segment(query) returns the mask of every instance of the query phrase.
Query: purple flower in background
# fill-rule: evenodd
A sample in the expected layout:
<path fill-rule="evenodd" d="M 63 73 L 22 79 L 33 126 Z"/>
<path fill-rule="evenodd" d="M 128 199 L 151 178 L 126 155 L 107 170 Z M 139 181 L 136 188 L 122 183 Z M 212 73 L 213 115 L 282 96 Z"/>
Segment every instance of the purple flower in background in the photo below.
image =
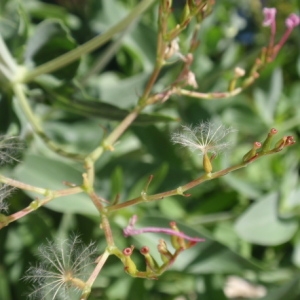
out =
<path fill-rule="evenodd" d="M 275 38 L 276 30 L 276 15 L 277 11 L 276 8 L 264 8 L 263 11 L 264 17 L 263 26 L 270 27 L 271 27 L 271 33 L 270 46 L 273 47 Z"/>
<path fill-rule="evenodd" d="M 286 26 L 287 28 L 284 34 L 279 42 L 275 47 L 274 52 L 274 57 L 276 56 L 279 51 L 285 43 L 289 37 L 294 28 L 298 26 L 300 23 L 300 17 L 297 15 L 293 13 L 294 14 L 290 14 L 288 18 L 285 21 Z"/>
<path fill-rule="evenodd" d="M 275 19 L 277 11 L 276 8 L 264 8 L 263 11 L 265 18 L 263 22 L 263 26 L 273 26 L 274 23 L 275 25 Z"/>
<path fill-rule="evenodd" d="M 290 15 L 285 21 L 286 27 L 291 30 L 300 24 L 300 17 L 294 13 Z"/>
<path fill-rule="evenodd" d="M 191 237 L 179 231 L 170 228 L 152 227 L 146 227 L 139 229 L 134 228 L 134 226 L 137 220 L 137 215 L 132 215 L 134 216 L 130 219 L 129 224 L 123 231 L 125 237 L 146 233 L 152 232 L 153 233 L 162 233 L 167 234 L 172 236 L 176 236 L 184 239 L 185 240 L 196 243 L 199 242 L 203 242 L 204 240 L 205 239 L 195 237 Z"/>
<path fill-rule="evenodd" d="M 276 30 L 276 15 L 277 11 L 276 8 L 264 8 L 263 11 L 264 17 L 263 26 L 270 27 L 271 29 L 271 35 L 269 45 L 268 47 L 270 51 L 270 58 L 273 59 L 276 57 L 279 51 L 285 43 L 290 35 L 293 29 L 300 24 L 300 17 L 297 15 L 293 13 L 289 15 L 289 16 L 285 21 L 285 22 L 287 29 L 278 44 L 274 45 Z"/>

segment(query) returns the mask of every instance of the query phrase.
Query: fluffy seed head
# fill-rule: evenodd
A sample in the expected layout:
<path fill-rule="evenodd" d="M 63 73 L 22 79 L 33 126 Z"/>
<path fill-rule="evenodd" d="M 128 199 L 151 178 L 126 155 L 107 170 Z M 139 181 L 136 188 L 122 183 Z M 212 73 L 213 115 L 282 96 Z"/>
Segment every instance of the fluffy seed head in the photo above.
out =
<path fill-rule="evenodd" d="M 10 186 L 9 186 L 5 184 L 0 183 L 0 212 L 2 211 L 7 212 L 8 210 L 8 205 L 5 199 L 10 196 L 14 189 L 14 187 Z"/>
<path fill-rule="evenodd" d="M 47 241 L 47 244 L 41 246 L 38 251 L 38 255 L 41 261 L 37 266 L 31 266 L 24 279 L 32 283 L 32 291 L 29 295 L 29 299 L 50 300 L 54 300 L 77 299 L 79 294 L 81 294 L 84 282 L 87 280 L 92 270 L 92 265 L 94 264 L 96 249 L 93 243 L 91 243 L 87 246 L 82 244 L 78 236 L 75 236 L 69 240 L 63 240 L 56 242 Z"/>
<path fill-rule="evenodd" d="M 18 137 L 12 136 L 11 137 L 7 136 L 0 135 L 0 165 L 11 163 L 17 161 L 18 161 L 18 156 L 20 152 L 20 151 L 24 149 L 24 144 L 20 141 Z"/>
<path fill-rule="evenodd" d="M 192 151 L 199 150 L 201 155 L 209 153 L 216 155 L 220 152 L 225 150 L 230 146 L 230 142 L 224 140 L 227 135 L 235 130 L 231 128 L 227 128 L 221 124 L 219 124 L 208 121 L 209 122 L 203 122 L 198 125 L 194 127 L 190 126 L 182 126 L 181 131 L 173 133 L 171 137 L 171 141 L 175 144 L 179 144 L 185 147 L 187 147 Z"/>

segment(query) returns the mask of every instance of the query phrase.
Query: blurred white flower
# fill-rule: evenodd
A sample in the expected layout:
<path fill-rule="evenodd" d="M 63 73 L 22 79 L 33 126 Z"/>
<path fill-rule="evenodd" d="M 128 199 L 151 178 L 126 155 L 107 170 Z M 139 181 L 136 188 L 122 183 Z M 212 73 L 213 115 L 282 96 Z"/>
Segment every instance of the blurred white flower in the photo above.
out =
<path fill-rule="evenodd" d="M 249 299 L 249 298 L 253 299 L 254 298 L 256 299 L 264 297 L 267 293 L 267 291 L 265 287 L 260 285 L 256 285 L 252 284 L 245 280 L 237 276 L 229 276 L 227 279 L 224 289 L 224 293 L 229 299 L 242 298 Z"/>
<path fill-rule="evenodd" d="M 165 50 L 164 57 L 166 60 L 170 58 L 174 55 L 177 55 L 182 56 L 181 52 L 180 54 L 179 38 L 178 37 L 174 39 L 173 39 L 166 48 Z"/>
<path fill-rule="evenodd" d="M 188 71 L 186 78 L 186 84 L 193 87 L 194 88 L 198 88 L 198 84 L 197 83 L 195 74 L 191 71 Z"/>
<path fill-rule="evenodd" d="M 85 282 L 92 271 L 95 261 L 96 249 L 93 243 L 91 243 L 87 246 L 82 244 L 78 236 L 74 236 L 71 240 L 63 240 L 56 242 L 47 241 L 47 244 L 39 247 L 38 254 L 41 262 L 36 266 L 30 267 L 24 279 L 32 283 L 32 291 L 29 295 L 29 299 L 48 300 L 54 300 L 77 299 L 84 288 Z"/>
<path fill-rule="evenodd" d="M 223 139 L 230 133 L 236 131 L 231 128 L 227 128 L 221 124 L 214 123 L 209 121 L 207 122 L 203 122 L 198 125 L 194 127 L 182 126 L 182 130 L 177 132 L 173 133 L 171 137 L 171 141 L 175 144 L 179 144 L 185 147 L 187 147 L 192 151 L 199 150 L 201 155 L 205 155 L 209 153 L 216 155 L 220 152 L 223 151 L 229 147 L 231 143 Z"/>

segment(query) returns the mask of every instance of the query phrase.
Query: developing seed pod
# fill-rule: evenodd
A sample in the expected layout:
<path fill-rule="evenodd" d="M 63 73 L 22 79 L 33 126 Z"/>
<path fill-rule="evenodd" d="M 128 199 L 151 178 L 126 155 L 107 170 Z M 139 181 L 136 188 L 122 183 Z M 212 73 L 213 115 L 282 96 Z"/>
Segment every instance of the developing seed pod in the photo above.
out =
<path fill-rule="evenodd" d="M 151 256 L 149 252 L 149 248 L 147 246 L 143 246 L 140 251 L 140 252 L 145 258 L 147 267 L 152 271 L 156 273 L 158 271 L 159 267 L 159 266 L 155 259 Z"/>
<path fill-rule="evenodd" d="M 268 134 L 267 138 L 265 140 L 262 145 L 261 150 L 262 153 L 264 153 L 270 150 L 271 148 L 271 143 L 273 139 L 273 137 L 278 131 L 274 128 L 272 128 Z"/>
<path fill-rule="evenodd" d="M 252 149 L 247 153 L 243 156 L 243 162 L 245 162 L 249 161 L 254 157 L 255 157 L 257 153 L 257 149 L 261 148 L 261 143 L 259 142 L 255 142 L 253 145 Z"/>
<path fill-rule="evenodd" d="M 129 249 L 129 247 L 124 249 L 123 251 L 124 257 L 123 256 L 123 261 L 125 268 L 124 268 L 126 272 L 132 276 L 135 276 L 137 272 L 137 269 L 135 264 L 132 260 L 130 256 L 132 255 L 133 249 L 135 247 L 131 246 Z"/>

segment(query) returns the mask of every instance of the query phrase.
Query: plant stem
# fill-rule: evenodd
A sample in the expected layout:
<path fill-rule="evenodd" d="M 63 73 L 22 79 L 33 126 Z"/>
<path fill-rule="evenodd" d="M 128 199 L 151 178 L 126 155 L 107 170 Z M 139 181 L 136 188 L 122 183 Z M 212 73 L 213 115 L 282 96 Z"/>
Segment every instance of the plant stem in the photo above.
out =
<path fill-rule="evenodd" d="M 19 104 L 23 112 L 30 123 L 34 131 L 44 142 L 50 149 L 59 155 L 72 159 L 79 161 L 83 161 L 84 157 L 79 154 L 75 153 L 72 153 L 65 151 L 62 147 L 58 145 L 48 138 L 39 122 L 33 112 L 28 102 L 24 89 L 25 89 L 25 85 L 19 83 L 15 83 L 14 85 L 13 83 L 13 90 L 15 94 Z"/>
<path fill-rule="evenodd" d="M 86 286 L 88 286 L 88 292 L 83 292 L 83 294 L 81 296 L 80 300 L 87 300 L 91 290 L 91 287 L 96 279 L 101 270 L 110 254 L 106 249 L 105 251 L 100 257 L 95 268 L 89 278 L 86 282 Z"/>
<path fill-rule="evenodd" d="M 107 32 L 101 34 L 82 45 L 73 50 L 58 57 L 28 72 L 21 80 L 21 82 L 25 83 L 31 81 L 38 76 L 43 74 L 50 73 L 67 65 L 78 59 L 82 56 L 91 52 L 99 47 L 111 39 L 115 34 L 124 30 L 128 26 L 152 4 L 155 0 L 144 0 L 137 5 L 136 5 L 134 9 L 122 20 L 114 26 L 110 28 Z"/>
<path fill-rule="evenodd" d="M 108 247 L 115 247 L 115 246 L 112 233 L 108 219 L 106 215 L 104 214 L 102 214 L 102 220 L 101 225 L 105 235 Z"/>
<path fill-rule="evenodd" d="M 13 179 L 0 175 L 0 182 L 4 183 L 10 186 L 16 187 L 16 188 L 33 192 L 44 195 L 47 195 L 49 192 L 49 190 L 47 189 L 36 187 Z M 51 194 L 51 191 L 50 192 Z"/>
<path fill-rule="evenodd" d="M 101 156 L 104 151 L 108 149 L 113 150 L 113 145 L 117 140 L 132 123 L 136 118 L 140 112 L 143 108 L 142 106 L 138 107 L 137 107 L 129 114 L 123 120 L 113 131 L 103 142 L 102 145 L 97 148 L 86 157 L 86 161 L 88 158 L 94 162 Z"/>
<path fill-rule="evenodd" d="M 56 198 L 75 194 L 81 193 L 82 191 L 81 187 L 73 187 L 75 188 L 71 188 L 62 190 L 52 191 L 48 191 L 49 196 L 48 196 L 41 200 L 35 200 L 27 207 L 22 210 L 15 213 L 6 217 L 6 221 L 7 223 L 6 225 L 23 217 L 32 212 Z M 1 222 L 0 224 L 0 230 L 1 228 Z"/>
<path fill-rule="evenodd" d="M 123 203 L 121 203 L 107 207 L 107 211 L 110 212 L 122 209 L 123 208 L 138 204 L 144 202 L 149 202 L 163 199 L 163 198 L 176 195 L 181 195 L 185 197 L 184 192 L 191 189 L 196 186 L 206 181 L 221 177 L 229 173 L 239 169 L 247 166 L 250 162 L 247 161 L 214 173 L 209 175 L 205 174 L 198 178 L 184 185 L 172 190 L 152 195 L 143 195 L 133 199 L 127 201 Z M 262 156 L 274 153 L 274 152 L 270 151 L 263 154 L 257 155 L 256 159 Z M 254 159 L 250 161 L 252 162 L 255 160 Z"/>
<path fill-rule="evenodd" d="M 184 95 L 190 97 L 202 99 L 206 99 L 210 100 L 224 98 L 228 98 L 236 95 L 241 93 L 244 90 L 241 88 L 237 88 L 232 91 L 228 92 L 220 92 L 204 93 L 183 89 L 175 89 L 177 90 L 173 93 L 175 94 Z"/>

